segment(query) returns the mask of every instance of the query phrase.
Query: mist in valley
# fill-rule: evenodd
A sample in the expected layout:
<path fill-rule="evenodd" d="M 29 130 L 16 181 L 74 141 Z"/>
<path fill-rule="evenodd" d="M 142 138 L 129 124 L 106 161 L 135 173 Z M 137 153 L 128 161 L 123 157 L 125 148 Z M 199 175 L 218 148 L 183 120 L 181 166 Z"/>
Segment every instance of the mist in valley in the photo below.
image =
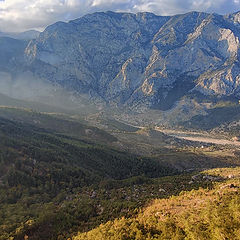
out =
<path fill-rule="evenodd" d="M 57 85 L 50 84 L 50 83 L 42 79 L 37 78 L 30 72 L 23 72 L 14 76 L 9 73 L 5 72 L 0 72 L 0 88 L 1 100 L 0 105 L 9 105 L 13 106 L 17 102 L 24 107 L 30 107 L 34 110 L 40 110 L 44 111 L 46 109 L 41 109 L 41 103 L 43 106 L 47 105 L 51 107 L 53 111 L 74 112 L 82 113 L 86 114 L 97 111 L 97 108 L 93 104 L 89 103 L 89 100 L 87 96 L 81 95 L 68 91 Z M 28 103 L 34 103 L 39 109 L 34 109 L 34 105 Z M 16 101 L 12 101 L 13 98 Z"/>

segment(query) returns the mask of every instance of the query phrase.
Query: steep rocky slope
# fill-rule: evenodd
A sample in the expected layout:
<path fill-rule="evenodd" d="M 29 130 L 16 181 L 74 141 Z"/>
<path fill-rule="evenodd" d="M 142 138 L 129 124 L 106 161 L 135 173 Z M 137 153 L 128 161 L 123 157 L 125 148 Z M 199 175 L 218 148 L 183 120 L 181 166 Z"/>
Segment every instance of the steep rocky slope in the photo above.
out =
<path fill-rule="evenodd" d="M 107 102 L 128 105 L 139 105 L 159 108 L 163 110 L 170 109 L 176 101 L 189 92 L 195 90 L 206 95 L 239 95 L 239 32 L 240 26 L 239 13 L 226 16 L 194 12 L 170 17 L 160 17 L 150 13 L 140 13 L 136 14 L 124 13 L 102 12 L 88 15 L 67 23 L 59 22 L 50 26 L 35 40 L 31 41 L 25 51 L 25 56 L 30 70 L 38 76 L 59 84 L 69 89 L 87 93 L 91 96 L 100 98 Z"/>
<path fill-rule="evenodd" d="M 134 110 L 134 112 L 145 113 L 150 120 L 160 124 L 168 122 L 175 123 L 188 121 L 196 115 L 204 115 L 220 101 L 231 101 L 238 105 L 240 80 L 239 61 L 240 12 L 223 16 L 219 15 L 195 12 L 169 17 L 157 16 L 151 13 L 139 13 L 135 14 L 127 13 L 100 12 L 91 14 L 69 22 L 58 22 L 48 27 L 35 39 L 28 41 L 1 37 L 0 66 L 1 88 L 1 93 L 8 94 L 9 83 L 18 86 L 22 80 L 30 86 L 30 79 L 36 85 L 40 93 L 34 99 L 47 99 L 45 95 L 49 93 L 37 83 L 52 84 L 51 95 L 55 96 L 54 89 L 64 88 L 77 96 L 82 95 L 86 99 L 90 99 L 95 103 L 101 103 L 100 111 L 103 104 Z M 11 97 L 19 98 L 16 91 L 11 91 Z M 81 105 L 81 100 L 77 101 Z M 32 89 L 28 90 L 32 93 Z"/>

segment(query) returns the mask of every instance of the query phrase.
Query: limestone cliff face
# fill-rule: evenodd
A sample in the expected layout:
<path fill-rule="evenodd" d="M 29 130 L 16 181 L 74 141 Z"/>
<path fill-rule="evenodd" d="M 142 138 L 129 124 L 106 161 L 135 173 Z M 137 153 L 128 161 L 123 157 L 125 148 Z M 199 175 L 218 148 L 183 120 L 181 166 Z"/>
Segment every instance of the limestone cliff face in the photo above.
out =
<path fill-rule="evenodd" d="M 30 41 L 25 51 L 25 57 L 27 68 L 39 77 L 61 85 L 68 89 L 83 93 L 88 93 L 90 97 L 97 97 L 109 103 L 134 106 L 143 105 L 149 107 L 157 106 L 161 108 L 165 104 L 165 109 L 171 108 L 172 104 L 183 96 L 195 90 L 208 95 L 240 95 L 239 45 L 240 31 L 240 17 L 239 13 L 225 16 L 195 12 L 169 17 L 160 17 L 150 13 L 141 13 L 135 14 L 106 12 L 91 14 L 67 23 L 59 22 L 50 26 L 35 40 Z"/>

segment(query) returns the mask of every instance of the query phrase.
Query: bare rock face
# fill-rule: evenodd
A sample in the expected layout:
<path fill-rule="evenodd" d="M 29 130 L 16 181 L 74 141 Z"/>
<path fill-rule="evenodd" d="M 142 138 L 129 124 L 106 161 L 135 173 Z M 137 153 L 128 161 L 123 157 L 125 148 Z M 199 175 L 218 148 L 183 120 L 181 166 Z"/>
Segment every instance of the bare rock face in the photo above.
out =
<path fill-rule="evenodd" d="M 80 93 L 88 93 L 90 97 L 97 97 L 108 103 L 117 105 L 155 107 L 164 110 L 172 108 L 175 102 L 180 100 L 184 96 L 194 91 L 213 96 L 232 95 L 238 96 L 240 92 L 239 44 L 240 32 L 240 13 L 224 16 L 212 14 L 194 12 L 170 17 L 162 17 L 149 13 L 136 13 L 138 14 L 106 12 L 91 14 L 67 23 L 59 22 L 48 27 L 37 39 L 30 41 L 25 50 L 26 67 L 39 77 Z"/>

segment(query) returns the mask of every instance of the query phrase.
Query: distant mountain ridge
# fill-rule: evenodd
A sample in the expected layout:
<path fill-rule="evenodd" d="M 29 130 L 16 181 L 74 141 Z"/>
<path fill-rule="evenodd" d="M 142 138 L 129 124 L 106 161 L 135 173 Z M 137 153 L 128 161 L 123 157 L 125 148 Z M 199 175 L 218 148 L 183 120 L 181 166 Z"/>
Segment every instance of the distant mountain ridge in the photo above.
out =
<path fill-rule="evenodd" d="M 21 40 L 31 40 L 36 38 L 39 37 L 40 32 L 35 30 L 30 30 L 28 31 L 22 32 L 16 33 L 18 32 L 0 32 L 0 37 L 8 37 Z"/>
<path fill-rule="evenodd" d="M 107 104 L 130 107 L 135 109 L 152 108 L 166 111 L 174 107 L 185 98 L 184 102 L 193 94 L 199 94 L 207 97 L 219 98 L 228 96 L 238 100 L 240 93 L 240 65 L 239 60 L 240 12 L 222 16 L 223 15 L 194 12 L 179 15 L 162 17 L 149 13 L 133 13 L 97 12 L 66 23 L 58 22 L 49 26 L 35 39 L 30 41 L 24 51 L 24 66 L 16 71 L 30 71 L 36 76 L 75 92 L 87 94 L 93 99 L 99 99 Z"/>

